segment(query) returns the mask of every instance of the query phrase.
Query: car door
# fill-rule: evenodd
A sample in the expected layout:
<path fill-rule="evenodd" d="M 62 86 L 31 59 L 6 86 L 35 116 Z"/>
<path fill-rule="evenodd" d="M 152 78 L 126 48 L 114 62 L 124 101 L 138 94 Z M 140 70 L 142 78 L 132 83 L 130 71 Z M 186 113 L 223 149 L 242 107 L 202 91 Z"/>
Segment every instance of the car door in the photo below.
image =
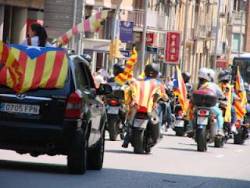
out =
<path fill-rule="evenodd" d="M 91 132 L 89 140 L 89 144 L 94 143 L 95 143 L 99 140 L 101 136 L 102 120 L 103 115 L 105 115 L 105 107 L 103 102 L 101 96 L 96 95 L 96 90 L 93 78 L 88 66 L 87 65 L 83 63 L 82 65 L 83 67 L 84 75 L 86 75 L 87 81 L 88 89 L 91 93 L 91 97 L 89 99 L 91 119 Z"/>

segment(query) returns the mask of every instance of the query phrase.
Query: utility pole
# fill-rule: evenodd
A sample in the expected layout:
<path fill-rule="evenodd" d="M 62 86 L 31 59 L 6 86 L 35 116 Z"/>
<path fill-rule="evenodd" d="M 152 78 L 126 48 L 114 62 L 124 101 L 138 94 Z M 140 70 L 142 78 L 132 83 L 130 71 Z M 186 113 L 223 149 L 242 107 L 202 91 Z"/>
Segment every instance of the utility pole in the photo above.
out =
<path fill-rule="evenodd" d="M 221 0 L 218 0 L 217 6 L 218 4 L 217 11 L 217 18 L 216 33 L 216 37 L 215 41 L 214 54 L 213 65 L 213 69 L 216 70 L 216 65 L 217 55 L 218 39 L 219 32 L 220 26 L 220 14 Z"/>
<path fill-rule="evenodd" d="M 146 45 L 146 41 L 147 27 L 147 20 L 148 4 L 148 0 L 144 0 L 144 21 L 143 32 L 142 43 L 141 52 L 142 50 L 141 57 L 141 66 L 140 68 L 142 69 L 139 69 L 141 73 L 144 69 L 145 63 Z"/>
<path fill-rule="evenodd" d="M 240 27 L 240 35 L 239 44 L 238 53 L 238 57 L 240 57 L 241 51 L 242 40 L 242 36 L 243 30 L 242 32 L 243 28 L 243 12 L 241 9 L 240 14 L 240 20 L 241 18 Z"/>
<path fill-rule="evenodd" d="M 189 18 L 188 19 L 189 7 L 189 0 L 186 0 L 185 9 L 185 15 L 184 30 L 183 36 L 183 40 L 182 44 L 183 42 L 182 57 L 181 70 L 182 70 L 184 69 L 185 59 L 186 61 L 185 56 L 185 47 L 187 35 L 187 22 Z"/>
<path fill-rule="evenodd" d="M 77 8 L 78 0 L 74 0 L 74 4 L 73 15 L 73 22 L 72 26 L 75 26 L 76 25 L 77 15 Z M 75 50 L 75 52 L 79 52 L 78 51 L 76 43 L 76 38 L 74 35 L 72 39 L 72 44 L 71 48 Z"/>

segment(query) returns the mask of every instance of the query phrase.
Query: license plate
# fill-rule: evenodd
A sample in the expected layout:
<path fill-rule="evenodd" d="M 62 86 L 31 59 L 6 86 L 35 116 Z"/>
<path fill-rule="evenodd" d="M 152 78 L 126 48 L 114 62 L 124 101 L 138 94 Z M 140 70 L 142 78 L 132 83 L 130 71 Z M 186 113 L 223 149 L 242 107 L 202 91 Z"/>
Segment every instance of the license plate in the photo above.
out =
<path fill-rule="evenodd" d="M 197 120 L 197 124 L 200 125 L 207 125 L 208 123 L 208 117 L 198 117 Z"/>
<path fill-rule="evenodd" d="M 133 127 L 140 128 L 146 128 L 147 124 L 148 124 L 148 120 L 142 119 L 135 119 L 133 125 Z"/>
<path fill-rule="evenodd" d="M 184 121 L 182 120 L 177 120 L 175 126 L 176 127 L 184 127 Z"/>
<path fill-rule="evenodd" d="M 108 110 L 108 114 L 115 114 L 115 115 L 119 114 L 119 107 L 113 107 L 109 106 Z"/>
<path fill-rule="evenodd" d="M 40 110 L 40 106 L 38 105 L 19 104 L 13 103 L 1 103 L 0 106 L 0 110 L 1 112 L 16 113 L 31 114 L 38 115 Z"/>

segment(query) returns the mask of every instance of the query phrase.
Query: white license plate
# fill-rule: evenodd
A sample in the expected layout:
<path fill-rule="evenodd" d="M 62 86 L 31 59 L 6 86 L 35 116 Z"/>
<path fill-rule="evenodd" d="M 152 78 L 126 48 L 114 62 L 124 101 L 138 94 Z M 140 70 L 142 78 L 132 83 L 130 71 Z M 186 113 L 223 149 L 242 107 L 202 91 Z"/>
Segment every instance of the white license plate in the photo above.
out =
<path fill-rule="evenodd" d="M 176 127 L 184 127 L 184 121 L 182 120 L 176 120 L 175 128 Z"/>
<path fill-rule="evenodd" d="M 30 105 L 24 104 L 8 103 L 1 103 L 0 106 L 0 110 L 1 112 L 16 113 L 31 114 L 38 115 L 40 110 L 40 106 L 38 105 Z"/>
<path fill-rule="evenodd" d="M 197 120 L 197 124 L 200 125 L 207 125 L 208 123 L 208 117 L 198 117 Z"/>
<path fill-rule="evenodd" d="M 108 110 L 108 114 L 115 114 L 115 115 L 119 114 L 119 109 L 121 108 L 117 107 L 113 107 L 109 106 Z"/>
<path fill-rule="evenodd" d="M 148 124 L 148 120 L 142 119 L 135 119 L 133 125 L 133 127 L 140 128 L 146 128 L 147 124 Z"/>

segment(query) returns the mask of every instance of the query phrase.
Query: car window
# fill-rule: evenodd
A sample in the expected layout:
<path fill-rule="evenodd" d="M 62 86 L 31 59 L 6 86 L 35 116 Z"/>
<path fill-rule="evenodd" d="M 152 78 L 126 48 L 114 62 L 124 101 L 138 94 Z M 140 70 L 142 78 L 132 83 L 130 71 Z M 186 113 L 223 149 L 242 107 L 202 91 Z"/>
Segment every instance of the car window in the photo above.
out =
<path fill-rule="evenodd" d="M 89 88 L 95 88 L 95 86 L 94 81 L 92 75 L 88 66 L 84 64 L 81 65 L 83 65 L 83 69 L 85 74 L 87 77 L 88 84 Z"/>
<path fill-rule="evenodd" d="M 85 73 L 84 72 L 82 65 L 82 63 L 81 62 L 77 62 L 76 64 L 75 62 L 75 74 L 77 87 L 81 90 L 86 89 L 84 88 L 89 87 L 88 84 L 88 80 Z"/>

